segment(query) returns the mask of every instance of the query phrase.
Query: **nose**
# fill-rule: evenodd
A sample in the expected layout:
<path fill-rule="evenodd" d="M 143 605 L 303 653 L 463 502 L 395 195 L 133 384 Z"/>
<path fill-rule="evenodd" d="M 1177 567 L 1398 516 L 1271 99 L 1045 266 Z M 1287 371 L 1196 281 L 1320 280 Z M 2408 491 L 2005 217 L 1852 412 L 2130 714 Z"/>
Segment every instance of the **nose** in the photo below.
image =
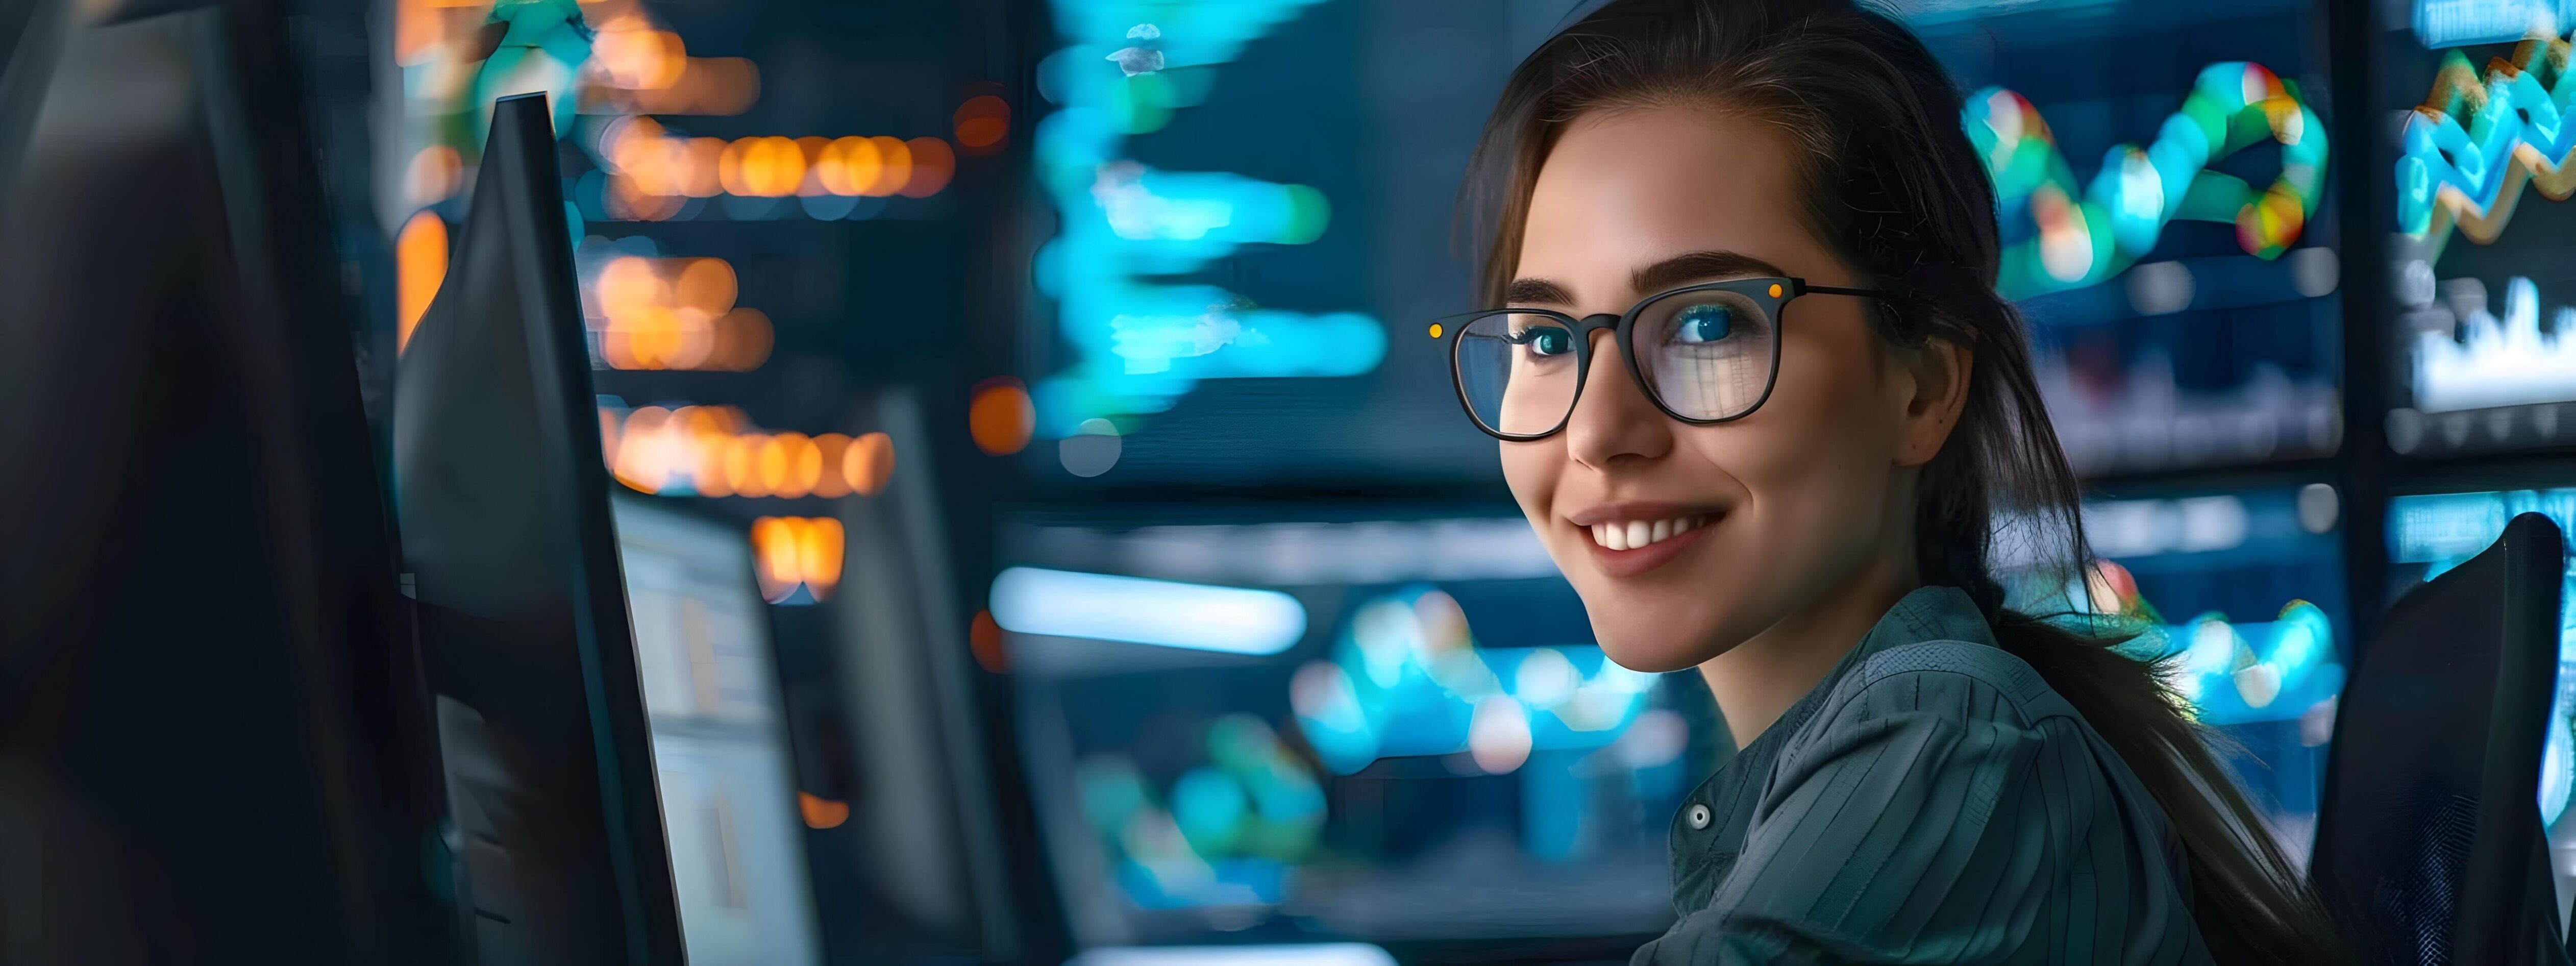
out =
<path fill-rule="evenodd" d="M 1627 368 L 1611 330 L 1596 330 L 1592 335 L 1590 364 L 1581 394 L 1565 428 L 1569 456 L 1578 463 L 1596 470 L 1607 470 L 1620 463 L 1657 459 L 1670 451 L 1673 441 L 1669 422 L 1646 396 Z"/>

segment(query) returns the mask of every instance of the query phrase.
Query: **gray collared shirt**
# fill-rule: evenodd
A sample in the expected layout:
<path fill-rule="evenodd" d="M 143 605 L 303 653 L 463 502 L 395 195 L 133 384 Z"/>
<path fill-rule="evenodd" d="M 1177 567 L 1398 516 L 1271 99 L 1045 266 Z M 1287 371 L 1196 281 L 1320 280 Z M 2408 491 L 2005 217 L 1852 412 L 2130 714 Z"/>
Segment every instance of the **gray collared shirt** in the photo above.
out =
<path fill-rule="evenodd" d="M 1634 955 L 1634 964 L 1721 964 L 1789 962 L 2202 964 L 2211 957 L 2191 917 L 2186 858 L 2162 811 L 2110 746 L 2029 666 L 2001 649 L 1973 601 L 1956 588 L 1926 586 L 1904 597 L 1814 688 L 1685 800 L 1672 828 L 1671 849 L 1677 924 Z"/>

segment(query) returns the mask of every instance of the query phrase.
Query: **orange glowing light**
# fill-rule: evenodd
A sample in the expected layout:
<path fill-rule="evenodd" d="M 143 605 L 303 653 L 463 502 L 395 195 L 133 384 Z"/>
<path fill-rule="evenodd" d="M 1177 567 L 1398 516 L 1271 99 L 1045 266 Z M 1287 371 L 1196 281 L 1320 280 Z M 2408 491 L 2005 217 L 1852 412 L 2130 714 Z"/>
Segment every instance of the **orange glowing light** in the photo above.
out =
<path fill-rule="evenodd" d="M 1432 323 L 1429 327 L 1428 331 L 1429 337 L 1436 340 L 1442 336 L 1444 329 L 1440 323 Z"/>
<path fill-rule="evenodd" d="M 745 372 L 756 369 L 765 362 L 773 346 L 774 336 L 768 316 L 756 309 L 737 307 L 717 321 L 715 348 L 710 357 L 709 367 L 726 371 Z"/>
<path fill-rule="evenodd" d="M 762 585 L 764 597 L 775 600 L 783 597 L 801 582 L 800 559 L 797 546 L 802 521 L 794 518 L 762 517 L 754 522 L 750 533 L 755 550 L 756 572 Z"/>
<path fill-rule="evenodd" d="M 802 151 L 794 141 L 783 137 L 769 136 L 736 140 L 727 154 L 734 159 L 731 169 L 733 178 L 719 177 L 728 192 L 746 196 L 779 197 L 794 193 L 803 179 L 805 164 Z"/>
<path fill-rule="evenodd" d="M 760 91 L 759 69 L 751 60 L 735 57 L 702 58 L 686 57 L 674 82 L 665 87 L 648 89 L 622 87 L 606 76 L 593 77 L 577 91 L 577 111 L 587 114 L 630 115 L 737 115 L 745 112 L 756 102 Z"/>
<path fill-rule="evenodd" d="M 895 194 L 909 182 L 913 165 L 910 148 L 902 139 L 889 136 L 876 136 L 866 139 L 876 148 L 880 165 L 876 178 L 861 191 L 862 195 L 883 197 Z"/>
<path fill-rule="evenodd" d="M 448 233 L 444 222 L 434 213 L 423 211 L 414 215 L 399 232 L 397 242 L 397 297 L 398 319 L 397 342 L 398 352 L 404 348 L 441 285 L 449 264 Z"/>
<path fill-rule="evenodd" d="M 880 176 L 882 160 L 877 147 L 870 139 L 861 137 L 843 137 L 828 143 L 817 162 L 817 180 L 824 189 L 836 195 L 855 196 L 866 194 Z"/>
<path fill-rule="evenodd" d="M 802 496 L 802 492 L 788 492 L 792 459 L 788 446 L 778 437 L 768 437 L 756 452 L 755 465 L 758 485 L 765 493 L 785 497 Z"/>
<path fill-rule="evenodd" d="M 1007 658 L 1001 630 L 988 609 L 977 612 L 970 625 L 969 641 L 971 654 L 979 665 L 991 673 L 1004 673 L 1007 669 Z"/>
<path fill-rule="evenodd" d="M 1033 432 L 1034 422 L 1033 404 L 1024 386 L 1018 380 L 1005 378 L 989 383 L 974 394 L 970 406 L 970 431 L 976 445 L 989 455 L 1006 455 L 1018 452 L 1026 446 Z"/>
<path fill-rule="evenodd" d="M 922 137 L 906 142 L 912 162 L 909 178 L 899 192 L 905 196 L 917 198 L 930 196 L 945 187 L 952 177 L 955 166 L 955 154 L 946 142 L 936 138 Z"/>
<path fill-rule="evenodd" d="M 667 483 L 670 469 L 666 457 L 666 441 L 660 437 L 671 412 L 659 406 L 645 406 L 632 411 L 627 417 L 616 461 L 611 467 L 613 475 L 622 483 L 641 492 L 656 493 Z"/>
<path fill-rule="evenodd" d="M 814 479 L 810 489 L 813 496 L 825 498 L 840 498 L 852 492 L 844 466 L 851 441 L 849 437 L 836 433 L 823 433 L 812 438 L 814 451 L 818 459 L 814 469 Z"/>
<path fill-rule="evenodd" d="M 602 268 L 593 286 L 602 315 L 612 323 L 640 320 L 645 313 L 669 306 L 673 293 L 652 261 L 640 256 L 623 256 L 611 260 Z"/>
<path fill-rule="evenodd" d="M 598 412 L 600 423 L 600 437 L 605 464 L 613 468 L 616 464 L 621 439 L 620 414 L 615 410 L 603 406 Z"/>
<path fill-rule="evenodd" d="M 738 277 L 731 265 L 722 258 L 695 258 L 687 260 L 679 272 L 673 293 L 677 305 L 698 310 L 710 316 L 719 316 L 733 309 L 738 293 Z"/>
<path fill-rule="evenodd" d="M 826 517 L 807 519 L 799 532 L 797 545 L 799 576 L 818 600 L 827 596 L 841 577 L 846 537 L 840 520 Z"/>
<path fill-rule="evenodd" d="M 1000 97 L 987 94 L 970 98 L 960 105 L 953 117 L 953 130 L 957 143 L 970 155 L 991 154 L 1003 147 L 1009 134 L 1010 112 L 1009 104 Z"/>
<path fill-rule="evenodd" d="M 852 440 L 844 454 L 841 466 L 845 480 L 851 492 L 864 496 L 874 496 L 881 492 L 889 481 L 895 462 L 895 452 L 889 436 L 882 432 L 870 432 Z"/>
<path fill-rule="evenodd" d="M 734 437 L 725 443 L 724 474 L 728 488 L 743 497 L 767 497 L 773 492 L 763 483 L 759 469 L 759 456 L 767 437 L 757 434 L 747 434 Z"/>
<path fill-rule="evenodd" d="M 820 179 L 820 169 L 823 158 L 833 139 L 816 136 L 794 138 L 803 163 L 803 175 L 794 193 L 805 198 L 830 193 Z"/>
<path fill-rule="evenodd" d="M 763 517 L 755 521 L 750 532 L 754 550 L 755 570 L 765 598 L 776 602 L 788 596 L 801 585 L 817 600 L 827 597 L 841 576 L 845 547 L 845 534 L 840 521 L 831 518 Z"/>
<path fill-rule="evenodd" d="M 406 191 L 412 204 L 422 206 L 433 204 L 455 195 L 461 186 L 462 160 L 456 149 L 445 145 L 434 145 L 423 149 L 410 161 L 405 174 Z"/>
<path fill-rule="evenodd" d="M 835 828 L 845 823 L 849 816 L 850 807 L 846 802 L 824 799 L 807 792 L 798 791 L 799 808 L 803 819 L 810 828 L 822 830 Z"/>
<path fill-rule="evenodd" d="M 684 43 L 676 33 L 644 29 L 639 21 L 622 17 L 619 24 L 603 27 L 593 38 L 591 63 L 607 75 L 608 82 L 620 88 L 647 90 L 668 88 L 678 81 L 688 65 Z"/>

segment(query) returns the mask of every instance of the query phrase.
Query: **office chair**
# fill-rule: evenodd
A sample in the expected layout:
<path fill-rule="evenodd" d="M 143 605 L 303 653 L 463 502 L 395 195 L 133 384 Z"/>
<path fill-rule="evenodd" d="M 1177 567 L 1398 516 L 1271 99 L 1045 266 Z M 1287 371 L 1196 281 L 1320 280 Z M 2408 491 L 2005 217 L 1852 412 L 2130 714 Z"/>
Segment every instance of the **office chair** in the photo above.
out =
<path fill-rule="evenodd" d="M 2409 593 L 2393 607 L 2372 646 L 2362 652 L 2338 708 L 2310 875 L 2322 896 L 2377 963 L 2415 966 L 2451 963 L 2499 964 L 2568 963 L 2536 798 L 2546 726 L 2554 705 L 2565 550 L 2559 527 L 2539 514 L 2512 519 L 2500 539 L 2481 554 Z"/>

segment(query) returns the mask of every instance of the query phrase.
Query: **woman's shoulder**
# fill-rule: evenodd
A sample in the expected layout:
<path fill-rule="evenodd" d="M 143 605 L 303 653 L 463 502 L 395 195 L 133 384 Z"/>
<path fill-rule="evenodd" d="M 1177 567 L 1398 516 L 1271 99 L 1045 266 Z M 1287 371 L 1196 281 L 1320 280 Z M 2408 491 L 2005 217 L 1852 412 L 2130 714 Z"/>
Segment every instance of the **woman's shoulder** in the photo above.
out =
<path fill-rule="evenodd" d="M 2029 664 L 1992 643 L 1957 640 L 1931 640 L 1892 647 L 1871 655 L 1835 685 L 1817 714 L 1808 723 L 1812 732 L 1893 715 L 1929 715 L 1953 719 L 1961 723 L 1988 722 L 2032 729 L 2059 717 L 2078 724 L 2082 717 Z"/>

